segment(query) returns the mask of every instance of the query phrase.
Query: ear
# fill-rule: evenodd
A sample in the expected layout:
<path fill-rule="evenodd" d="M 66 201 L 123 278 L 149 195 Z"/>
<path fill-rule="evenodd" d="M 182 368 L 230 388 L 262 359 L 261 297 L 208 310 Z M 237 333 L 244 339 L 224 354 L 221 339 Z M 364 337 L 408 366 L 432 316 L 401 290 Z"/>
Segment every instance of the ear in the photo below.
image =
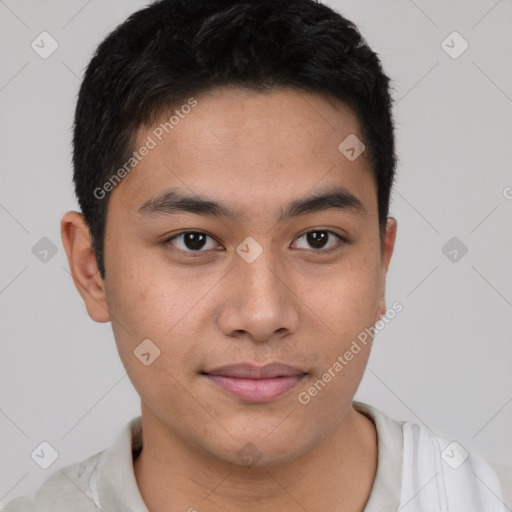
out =
<path fill-rule="evenodd" d="M 383 317 L 386 311 L 385 290 L 387 272 L 393 251 L 395 243 L 397 228 L 397 223 L 396 219 L 392 217 L 388 217 L 387 221 L 385 234 L 381 244 L 381 262 L 380 291 L 379 304 L 377 314 L 375 321 L 377 321 Z"/>
<path fill-rule="evenodd" d="M 71 273 L 74 283 L 84 302 L 89 316 L 97 322 L 108 322 L 110 318 L 107 305 L 104 282 L 100 275 L 92 246 L 92 238 L 88 227 L 82 214 L 74 211 L 69 211 L 61 218 L 61 237 L 66 252 Z"/>

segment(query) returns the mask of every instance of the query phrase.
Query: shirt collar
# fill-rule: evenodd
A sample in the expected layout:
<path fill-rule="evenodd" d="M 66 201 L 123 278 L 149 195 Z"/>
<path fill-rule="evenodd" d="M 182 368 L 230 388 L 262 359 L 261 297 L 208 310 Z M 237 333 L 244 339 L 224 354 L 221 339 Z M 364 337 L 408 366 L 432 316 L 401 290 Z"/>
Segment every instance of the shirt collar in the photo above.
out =
<path fill-rule="evenodd" d="M 99 499 L 102 510 L 113 512 L 149 512 L 139 491 L 134 473 L 133 462 L 142 448 L 142 428 L 141 415 L 130 420 L 120 432 L 114 443 L 105 453 L 103 463 L 99 469 L 96 482 Z M 386 510 L 397 510 L 399 503 L 402 467 L 402 432 L 400 423 L 388 417 L 373 407 L 354 400 L 353 405 L 356 410 L 366 415 L 376 425 L 378 448 L 378 461 L 375 479 L 364 512 L 382 512 Z"/>
<path fill-rule="evenodd" d="M 133 461 L 142 448 L 142 428 L 141 415 L 134 418 L 124 426 L 113 444 L 106 452 L 104 461 L 99 471 L 97 482 L 97 488 L 101 509 L 110 512 L 149 512 L 138 489 L 133 466 Z"/>
<path fill-rule="evenodd" d="M 398 510 L 400 498 L 402 466 L 403 437 L 401 423 L 390 418 L 374 407 L 354 400 L 353 405 L 356 410 L 364 414 L 374 423 L 377 432 L 378 458 L 377 469 L 373 485 L 364 512 L 381 512 Z"/>

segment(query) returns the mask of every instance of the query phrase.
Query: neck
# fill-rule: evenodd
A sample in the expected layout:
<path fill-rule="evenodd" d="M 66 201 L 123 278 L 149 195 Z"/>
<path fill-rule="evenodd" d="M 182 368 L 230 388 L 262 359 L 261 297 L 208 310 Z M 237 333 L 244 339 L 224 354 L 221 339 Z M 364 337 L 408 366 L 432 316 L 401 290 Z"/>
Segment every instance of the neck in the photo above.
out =
<path fill-rule="evenodd" d="M 143 449 L 134 463 L 134 470 L 139 490 L 150 512 L 204 511 L 217 512 L 228 510 L 232 512 L 281 511 L 305 511 L 312 512 L 330 510 L 349 512 L 362 512 L 370 494 L 377 467 L 377 437 L 375 427 L 367 417 L 352 408 L 346 413 L 334 431 L 306 453 L 290 462 L 276 466 L 252 467 L 236 465 L 217 459 L 176 437 L 142 405 Z"/>

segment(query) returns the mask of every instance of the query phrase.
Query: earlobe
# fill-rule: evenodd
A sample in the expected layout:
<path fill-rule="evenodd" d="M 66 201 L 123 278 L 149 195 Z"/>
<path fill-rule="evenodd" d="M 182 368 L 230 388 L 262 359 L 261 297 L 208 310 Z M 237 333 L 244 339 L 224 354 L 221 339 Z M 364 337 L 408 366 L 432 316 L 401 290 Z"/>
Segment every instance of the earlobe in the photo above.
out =
<path fill-rule="evenodd" d="M 74 283 L 84 302 L 89 316 L 97 322 L 108 322 L 110 318 L 107 305 L 104 282 L 100 275 L 92 246 L 92 239 L 89 229 L 82 214 L 74 211 L 69 211 L 61 218 L 61 237 L 66 252 L 71 273 Z"/>

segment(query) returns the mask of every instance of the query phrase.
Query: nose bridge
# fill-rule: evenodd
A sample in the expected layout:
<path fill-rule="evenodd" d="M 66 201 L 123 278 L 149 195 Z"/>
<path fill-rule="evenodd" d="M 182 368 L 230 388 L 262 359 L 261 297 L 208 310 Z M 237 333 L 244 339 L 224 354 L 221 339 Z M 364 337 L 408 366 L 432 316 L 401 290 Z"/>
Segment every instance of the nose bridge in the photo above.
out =
<path fill-rule="evenodd" d="M 251 295 L 254 294 L 258 297 L 262 296 L 279 294 L 279 290 L 283 285 L 279 273 L 283 271 L 283 267 L 279 261 L 279 256 L 273 247 L 271 239 L 257 241 L 251 237 L 247 237 L 236 249 L 237 254 L 241 261 L 237 262 L 236 271 L 240 279 L 245 292 Z"/>

